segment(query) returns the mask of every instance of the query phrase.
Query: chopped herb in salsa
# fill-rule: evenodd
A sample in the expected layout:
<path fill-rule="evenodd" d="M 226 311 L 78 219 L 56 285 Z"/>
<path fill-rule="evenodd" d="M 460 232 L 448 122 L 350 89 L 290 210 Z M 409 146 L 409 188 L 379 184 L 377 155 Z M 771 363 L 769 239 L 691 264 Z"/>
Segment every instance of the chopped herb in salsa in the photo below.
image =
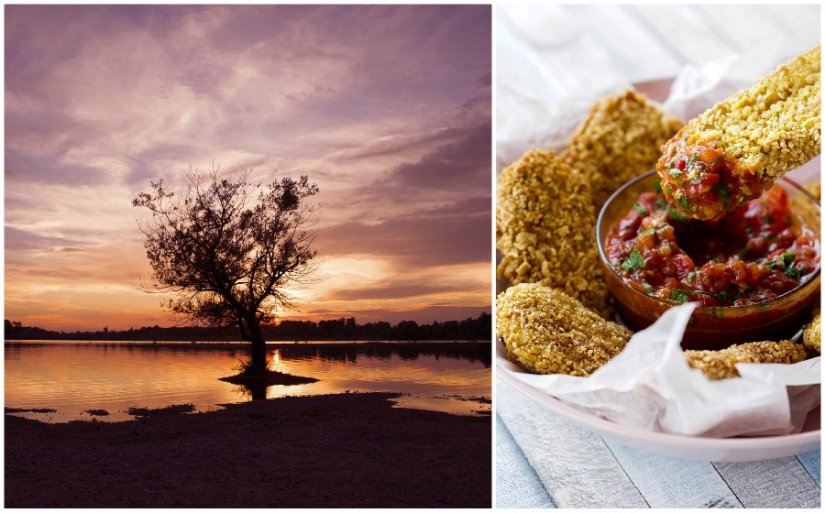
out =
<path fill-rule="evenodd" d="M 687 291 L 681 290 L 674 290 L 676 289 L 670 291 L 670 299 L 676 302 L 681 303 L 687 302 L 691 294 Z"/>
<path fill-rule="evenodd" d="M 637 250 L 633 250 L 630 255 L 621 265 L 622 271 L 629 272 L 635 269 L 640 269 L 644 267 L 644 261 L 639 251 Z"/>

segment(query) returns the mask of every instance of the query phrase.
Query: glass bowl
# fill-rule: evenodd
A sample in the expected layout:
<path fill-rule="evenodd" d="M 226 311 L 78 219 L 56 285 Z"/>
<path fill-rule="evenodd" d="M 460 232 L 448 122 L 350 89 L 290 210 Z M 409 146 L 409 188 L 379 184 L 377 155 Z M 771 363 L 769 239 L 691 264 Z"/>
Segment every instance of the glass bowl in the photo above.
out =
<path fill-rule="evenodd" d="M 797 288 L 767 301 L 743 306 L 715 307 L 697 307 L 684 335 L 682 346 L 687 349 L 720 349 L 736 343 L 755 341 L 789 339 L 795 335 L 806 320 L 813 304 L 819 296 L 821 263 Z M 621 321 L 633 330 L 643 329 L 650 325 L 665 311 L 679 303 L 649 296 L 626 282 L 607 257 L 604 245 L 609 228 L 628 213 L 642 192 L 653 190 L 659 180 L 654 170 L 629 181 L 613 193 L 602 208 L 597 219 L 596 234 L 601 263 L 605 273 L 605 278 L 614 299 L 614 305 Z M 790 179 L 783 178 L 775 182 L 787 191 L 791 210 L 799 220 L 814 232 L 820 241 L 820 208 L 814 197 Z"/>

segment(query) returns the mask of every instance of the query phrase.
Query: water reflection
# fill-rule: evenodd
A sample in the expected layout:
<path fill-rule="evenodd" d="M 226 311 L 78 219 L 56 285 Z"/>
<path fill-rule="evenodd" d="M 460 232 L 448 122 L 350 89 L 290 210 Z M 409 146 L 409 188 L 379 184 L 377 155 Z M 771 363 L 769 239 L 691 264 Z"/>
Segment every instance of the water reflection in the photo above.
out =
<path fill-rule="evenodd" d="M 491 352 L 489 344 L 471 343 L 401 343 L 397 344 L 381 343 L 365 343 L 343 344 L 330 344 L 308 345 L 303 344 L 275 346 L 276 361 L 282 357 L 287 360 L 314 358 L 331 361 L 344 361 L 354 363 L 358 361 L 359 356 L 388 361 L 396 355 L 403 360 L 410 361 L 416 360 L 422 355 L 432 356 L 437 360 L 441 358 L 450 358 L 482 363 L 485 367 L 489 368 L 491 364 Z"/>
<path fill-rule="evenodd" d="M 171 404 L 194 403 L 198 412 L 212 410 L 225 403 L 286 396 L 350 392 L 398 392 L 407 394 L 396 402 L 401 406 L 469 414 L 489 413 L 490 381 L 491 352 L 489 343 L 375 343 L 285 344 L 273 345 L 268 353 L 273 370 L 296 375 L 318 378 L 318 382 L 299 385 L 249 388 L 222 382 L 218 378 L 233 374 L 237 365 L 247 354 L 243 346 L 226 344 L 106 343 L 12 343 L 5 344 L 6 376 L 6 407 L 46 407 L 58 409 L 54 414 L 21 414 L 51 422 L 87 418 L 79 412 L 93 408 L 107 409 L 111 414 L 103 420 L 117 421 L 132 418 L 124 411 L 133 406 L 156 408 Z"/>

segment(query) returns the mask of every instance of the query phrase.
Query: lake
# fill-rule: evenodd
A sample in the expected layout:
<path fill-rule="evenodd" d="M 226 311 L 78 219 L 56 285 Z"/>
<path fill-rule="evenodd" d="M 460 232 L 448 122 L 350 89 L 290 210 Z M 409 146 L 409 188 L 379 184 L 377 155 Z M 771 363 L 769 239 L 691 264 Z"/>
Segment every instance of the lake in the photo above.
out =
<path fill-rule="evenodd" d="M 131 407 L 159 408 L 175 404 L 193 403 L 196 411 L 212 411 L 222 404 L 252 400 L 249 389 L 217 380 L 236 373 L 240 362 L 247 358 L 246 344 L 238 343 L 209 343 L 149 342 L 5 341 L 5 404 L 6 408 L 53 409 L 57 411 L 44 413 L 26 412 L 15 414 L 47 422 L 60 422 L 95 418 L 102 421 L 120 421 L 134 418 L 126 411 Z M 266 398 L 350 392 L 393 392 L 405 394 L 394 401 L 398 407 L 432 410 L 464 415 L 490 414 L 491 380 L 491 347 L 489 342 L 336 342 L 268 343 L 268 355 L 272 370 L 320 379 L 312 384 L 267 387 Z M 85 410 L 102 409 L 109 412 L 108 416 L 92 416 Z"/>

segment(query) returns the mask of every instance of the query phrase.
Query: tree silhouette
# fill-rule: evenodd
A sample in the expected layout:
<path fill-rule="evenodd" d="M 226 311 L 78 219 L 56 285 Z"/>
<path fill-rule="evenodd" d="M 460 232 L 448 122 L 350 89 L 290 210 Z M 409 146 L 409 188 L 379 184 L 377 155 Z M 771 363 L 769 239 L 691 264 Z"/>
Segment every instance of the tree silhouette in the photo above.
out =
<path fill-rule="evenodd" d="M 277 310 L 294 306 L 284 287 L 303 282 L 314 269 L 313 260 L 317 253 L 310 248 L 314 237 L 308 229 L 312 221 L 314 208 L 306 200 L 319 190 L 305 175 L 298 179 L 282 178 L 265 186 L 248 182 L 249 172 L 234 179 L 218 177 L 217 170 L 208 174 L 190 173 L 185 194 L 179 198 L 165 188 L 163 181 L 151 182 L 152 191 L 140 193 L 133 201 L 133 206 L 147 208 L 151 213 L 151 221 L 141 224 L 141 230 L 146 238 L 144 245 L 153 271 L 154 289 L 174 294 L 172 298 L 164 302 L 164 307 L 192 321 L 212 326 L 237 326 L 243 339 L 251 342 L 251 360 L 246 371 L 252 373 L 264 373 L 267 367 L 265 342 L 261 326 L 274 319 Z"/>

